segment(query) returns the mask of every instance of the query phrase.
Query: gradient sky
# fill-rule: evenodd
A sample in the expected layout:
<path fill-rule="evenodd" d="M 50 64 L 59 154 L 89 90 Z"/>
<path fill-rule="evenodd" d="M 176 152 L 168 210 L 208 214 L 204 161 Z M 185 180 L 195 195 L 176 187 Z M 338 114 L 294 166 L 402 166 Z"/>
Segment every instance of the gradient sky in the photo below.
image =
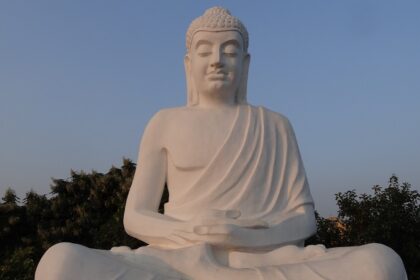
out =
<path fill-rule="evenodd" d="M 136 161 L 139 140 L 149 118 L 162 107 L 184 106 L 186 97 L 183 58 L 185 51 L 185 32 L 190 22 L 207 8 L 222 4 L 244 22 L 250 34 L 251 67 L 249 76 L 248 99 L 250 103 L 264 106 L 287 115 L 294 126 L 317 208 L 324 215 L 334 215 L 336 210 L 334 193 L 355 188 L 358 192 L 368 192 L 374 184 L 386 185 L 388 178 L 394 173 L 420 190 L 420 1 L 325 0 L 321 1 L 139 1 L 23 1 L 0 1 L 0 194 L 12 186 L 20 196 L 31 189 L 41 193 L 49 193 L 51 178 L 69 178 L 70 169 L 105 172 L 113 165 L 120 166 L 124 156 Z"/>

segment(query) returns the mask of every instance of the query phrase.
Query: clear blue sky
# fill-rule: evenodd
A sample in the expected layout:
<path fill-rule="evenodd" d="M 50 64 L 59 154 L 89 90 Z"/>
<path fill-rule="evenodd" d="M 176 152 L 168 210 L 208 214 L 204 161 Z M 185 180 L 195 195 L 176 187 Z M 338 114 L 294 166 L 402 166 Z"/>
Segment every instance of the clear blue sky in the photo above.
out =
<path fill-rule="evenodd" d="M 207 8 L 216 5 L 223 5 L 244 22 L 250 34 L 251 64 L 248 97 L 250 103 L 265 106 L 288 116 L 295 128 L 317 208 L 324 215 L 335 214 L 334 193 L 354 188 L 361 192 L 368 192 L 373 184 L 385 185 L 393 172 L 419 190 L 420 182 L 420 1 L 353 0 L 349 1 L 173 1 L 23 1 L 0 1 L 0 194 L 12 186 L 20 196 L 31 189 L 41 193 L 49 192 L 50 178 L 68 178 L 70 169 L 105 172 L 113 165 L 120 166 L 123 156 L 136 160 L 138 143 L 147 120 L 160 108 L 184 105 L 186 96 L 183 58 L 185 51 L 185 32 L 190 22 Z"/>

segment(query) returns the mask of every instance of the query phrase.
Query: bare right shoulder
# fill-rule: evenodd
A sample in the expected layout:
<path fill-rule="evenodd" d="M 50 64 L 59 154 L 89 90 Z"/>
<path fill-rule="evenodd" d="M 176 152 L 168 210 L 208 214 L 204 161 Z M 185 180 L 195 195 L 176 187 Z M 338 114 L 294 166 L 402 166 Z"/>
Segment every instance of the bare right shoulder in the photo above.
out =
<path fill-rule="evenodd" d="M 171 108 L 167 108 L 160 110 L 156 113 L 153 116 L 149 121 L 144 131 L 143 136 L 143 141 L 146 139 L 153 139 L 156 145 L 162 146 L 166 146 L 165 143 L 170 139 L 173 132 L 179 124 L 183 122 L 183 118 L 187 117 L 187 111 L 189 111 L 189 107 L 175 107 Z"/>
<path fill-rule="evenodd" d="M 168 128 L 175 123 L 175 124 L 186 115 L 188 115 L 189 108 L 187 107 L 175 107 L 171 108 L 168 108 L 162 109 L 157 112 L 153 116 L 149 121 L 148 125 L 146 126 L 156 129 L 160 129 L 164 130 Z"/>

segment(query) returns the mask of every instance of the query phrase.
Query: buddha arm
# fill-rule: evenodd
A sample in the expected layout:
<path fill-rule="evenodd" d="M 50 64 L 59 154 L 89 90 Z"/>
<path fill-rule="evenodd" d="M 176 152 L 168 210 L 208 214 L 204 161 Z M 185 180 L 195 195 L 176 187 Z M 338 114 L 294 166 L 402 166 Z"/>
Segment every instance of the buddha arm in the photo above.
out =
<path fill-rule="evenodd" d="M 150 243 L 157 244 L 171 242 L 166 239 L 170 236 L 173 230 L 181 227 L 183 222 L 158 213 L 158 209 L 164 187 L 166 176 L 166 152 L 163 145 L 163 136 L 161 132 L 165 129 L 163 126 L 161 113 L 157 113 L 151 120 L 146 128 L 140 145 L 138 163 L 130 190 L 125 208 L 124 219 L 124 226 L 127 233 L 132 236 L 138 239 Z"/>
<path fill-rule="evenodd" d="M 198 237 L 197 240 L 221 246 L 245 250 L 250 249 L 264 250 L 271 249 L 284 245 L 290 244 L 301 245 L 303 241 L 316 232 L 316 224 L 314 216 L 313 206 L 308 204 L 300 207 L 286 214 L 282 214 L 282 217 L 275 223 L 266 228 L 256 228 L 242 227 L 237 225 L 229 224 L 208 225 L 196 227 L 195 231 Z"/>
<path fill-rule="evenodd" d="M 303 243 L 304 240 L 308 238 L 316 232 L 316 223 L 314 215 L 314 210 L 312 205 L 306 204 L 308 205 L 303 205 L 296 209 L 284 215 L 276 224 L 271 224 L 267 229 L 256 229 L 242 228 L 238 229 L 236 233 L 234 233 L 237 244 L 233 243 L 234 246 L 242 247 L 244 248 L 251 247 L 264 249 L 264 247 L 268 249 L 288 244 L 294 244 L 298 245 Z"/>

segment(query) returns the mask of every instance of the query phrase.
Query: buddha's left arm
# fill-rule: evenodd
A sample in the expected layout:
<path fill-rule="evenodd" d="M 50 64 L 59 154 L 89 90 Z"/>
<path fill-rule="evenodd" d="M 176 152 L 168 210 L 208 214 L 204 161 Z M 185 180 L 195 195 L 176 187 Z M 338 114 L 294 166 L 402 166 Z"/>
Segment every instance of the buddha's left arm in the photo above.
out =
<path fill-rule="evenodd" d="M 267 229 L 255 229 L 239 228 L 236 233 L 233 234 L 239 237 L 240 244 L 236 244 L 240 247 L 248 247 L 269 248 L 276 247 L 288 244 L 294 244 L 298 245 L 303 244 L 304 240 L 313 235 L 316 231 L 316 224 L 313 205 L 309 204 L 301 206 L 294 210 L 284 215 L 276 224 L 271 224 Z"/>
<path fill-rule="evenodd" d="M 276 224 L 271 224 L 266 228 L 249 228 L 226 224 L 199 227 L 195 230 L 206 242 L 214 244 L 233 248 L 252 249 L 272 249 L 283 245 L 292 244 L 300 245 L 306 239 L 315 233 L 316 229 L 316 223 L 314 215 L 314 210 L 312 204 L 307 204 L 301 206 L 294 210 L 282 216 Z"/>

